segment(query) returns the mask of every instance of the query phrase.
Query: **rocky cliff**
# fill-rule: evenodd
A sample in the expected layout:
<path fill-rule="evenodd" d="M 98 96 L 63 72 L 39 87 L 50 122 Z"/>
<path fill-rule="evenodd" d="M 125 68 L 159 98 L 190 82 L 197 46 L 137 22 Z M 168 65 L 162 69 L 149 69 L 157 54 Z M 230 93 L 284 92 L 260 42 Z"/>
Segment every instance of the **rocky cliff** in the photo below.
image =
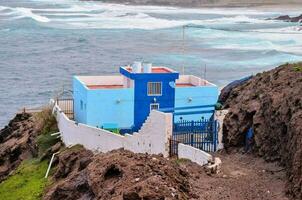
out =
<path fill-rule="evenodd" d="M 6 178 L 22 161 L 37 154 L 37 146 L 35 140 L 36 136 L 38 135 L 36 127 L 31 115 L 26 113 L 21 114 L 17 114 L 15 118 L 9 122 L 9 123 L 4 129 L 0 130 L 0 182 Z"/>
<path fill-rule="evenodd" d="M 288 178 L 287 191 L 296 199 L 302 199 L 302 194 L 301 190 L 302 186 L 302 63 L 296 64 L 286 64 L 269 71 L 258 74 L 245 83 L 234 88 L 230 93 L 224 105 L 229 111 L 225 119 L 223 130 L 223 138 L 226 148 L 237 147 L 243 146 L 245 142 L 245 135 L 248 129 L 252 127 L 254 131 L 254 144 L 253 151 L 260 156 L 269 161 L 279 161 L 285 168 Z"/>

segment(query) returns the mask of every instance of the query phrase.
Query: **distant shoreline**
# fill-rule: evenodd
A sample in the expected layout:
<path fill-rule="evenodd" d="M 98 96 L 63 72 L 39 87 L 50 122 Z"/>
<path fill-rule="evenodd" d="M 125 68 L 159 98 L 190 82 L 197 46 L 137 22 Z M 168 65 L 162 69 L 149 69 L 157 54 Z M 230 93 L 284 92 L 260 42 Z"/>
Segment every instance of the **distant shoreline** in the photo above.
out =
<path fill-rule="evenodd" d="M 257 8 L 263 8 L 263 9 L 267 8 L 271 9 L 278 8 L 282 8 L 298 10 L 300 8 L 302 8 L 302 0 L 300 2 L 296 1 L 290 3 L 288 2 L 284 2 L 281 0 L 278 1 L 280 2 L 275 2 L 267 1 L 263 0 L 262 2 L 236 2 L 229 0 L 224 0 L 225 3 L 219 1 L 219 0 L 215 3 L 206 3 L 210 1 L 211 0 L 80 0 L 83 1 L 97 1 L 105 3 L 122 4 L 126 5 L 145 6 L 168 6 L 172 7 L 193 8 L 246 8 L 250 7 Z"/>

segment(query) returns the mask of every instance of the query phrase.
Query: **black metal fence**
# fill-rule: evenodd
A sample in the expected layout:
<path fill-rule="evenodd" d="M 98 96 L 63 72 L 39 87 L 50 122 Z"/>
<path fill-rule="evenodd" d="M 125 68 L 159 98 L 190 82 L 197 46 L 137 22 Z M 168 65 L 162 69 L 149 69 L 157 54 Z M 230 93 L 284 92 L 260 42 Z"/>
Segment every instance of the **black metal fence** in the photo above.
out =
<path fill-rule="evenodd" d="M 171 139 L 169 141 L 169 156 L 172 157 L 178 156 L 178 146 L 179 142 L 175 140 Z"/>
<path fill-rule="evenodd" d="M 172 137 L 170 141 L 170 155 L 177 155 L 178 143 L 181 143 L 189 145 L 207 152 L 213 152 L 217 150 L 218 135 L 217 130 L 217 126 L 218 124 L 216 120 L 207 120 L 191 121 L 187 121 L 184 120 L 174 123 L 173 128 L 173 133 Z"/>

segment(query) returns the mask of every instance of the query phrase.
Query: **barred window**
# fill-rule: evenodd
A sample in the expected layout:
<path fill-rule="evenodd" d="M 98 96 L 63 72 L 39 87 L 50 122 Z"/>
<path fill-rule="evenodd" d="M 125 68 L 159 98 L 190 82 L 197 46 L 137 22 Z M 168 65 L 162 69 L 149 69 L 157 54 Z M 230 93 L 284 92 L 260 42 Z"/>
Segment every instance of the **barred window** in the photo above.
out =
<path fill-rule="evenodd" d="M 154 103 L 150 104 L 150 111 L 153 110 L 158 110 L 159 108 L 159 104 L 157 103 Z"/>
<path fill-rule="evenodd" d="M 162 83 L 160 82 L 148 82 L 148 95 L 151 96 L 161 96 L 162 94 Z"/>

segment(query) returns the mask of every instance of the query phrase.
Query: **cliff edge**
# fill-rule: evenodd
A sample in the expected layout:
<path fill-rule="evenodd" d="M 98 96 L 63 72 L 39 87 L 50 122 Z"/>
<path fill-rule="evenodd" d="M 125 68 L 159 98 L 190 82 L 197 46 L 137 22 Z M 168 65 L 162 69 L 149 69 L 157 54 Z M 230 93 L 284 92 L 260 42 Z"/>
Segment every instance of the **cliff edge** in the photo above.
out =
<path fill-rule="evenodd" d="M 254 137 L 253 152 L 258 155 L 269 161 L 279 161 L 286 171 L 288 180 L 287 187 L 287 191 L 295 199 L 302 199 L 302 194 L 301 190 L 302 186 L 302 62 L 295 64 L 286 64 L 278 67 L 270 71 L 258 74 L 245 83 L 234 88 L 230 93 L 223 107 L 228 108 L 229 112 L 226 116 L 223 129 L 223 138 L 226 148 L 239 147 L 245 145 L 245 134 L 251 126 L 254 131 Z"/>

